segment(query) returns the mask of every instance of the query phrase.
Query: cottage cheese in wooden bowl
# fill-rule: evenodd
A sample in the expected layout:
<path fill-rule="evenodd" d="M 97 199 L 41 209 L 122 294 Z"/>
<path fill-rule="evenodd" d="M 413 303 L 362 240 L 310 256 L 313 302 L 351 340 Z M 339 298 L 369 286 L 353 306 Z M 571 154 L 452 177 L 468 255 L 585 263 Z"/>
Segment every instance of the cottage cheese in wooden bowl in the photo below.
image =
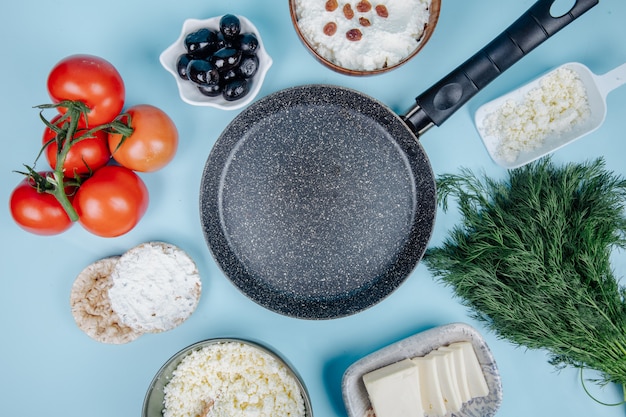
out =
<path fill-rule="evenodd" d="M 369 75 L 387 71 L 402 65 L 418 53 L 430 38 L 438 20 L 440 9 L 440 0 L 290 0 L 290 12 L 297 34 L 312 54 L 325 65 L 338 72 L 350 75 Z"/>

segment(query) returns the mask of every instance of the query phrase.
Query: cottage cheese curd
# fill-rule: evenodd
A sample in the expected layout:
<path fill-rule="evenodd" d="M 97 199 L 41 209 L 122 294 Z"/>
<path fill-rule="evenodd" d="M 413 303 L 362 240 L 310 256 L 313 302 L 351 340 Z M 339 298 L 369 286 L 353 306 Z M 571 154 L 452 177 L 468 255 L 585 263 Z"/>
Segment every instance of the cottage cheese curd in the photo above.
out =
<path fill-rule="evenodd" d="M 541 79 L 538 87 L 532 89 L 520 100 L 506 100 L 498 109 L 485 117 L 484 126 L 487 134 L 495 137 L 499 140 L 496 152 L 501 158 L 508 162 L 514 162 L 521 152 L 531 151 L 542 145 L 547 137 L 564 133 L 586 120 L 591 114 L 586 91 L 583 83 L 578 76 L 576 72 L 568 68 L 562 67 L 550 73 Z"/>
<path fill-rule="evenodd" d="M 170 381 L 164 388 L 164 417 L 305 417 L 304 400 L 298 384 L 286 366 L 267 353 L 251 345 L 236 341 L 227 341 L 206 346 L 187 355 L 176 368 Z"/>
<path fill-rule="evenodd" d="M 419 45 L 430 16 L 430 0 L 408 0 L 404 1 L 392 0 L 351 1 L 341 0 L 295 0 L 295 9 L 299 30 L 310 45 L 314 49 L 325 59 L 341 67 L 352 70 L 371 71 L 395 65 L 410 55 Z"/>

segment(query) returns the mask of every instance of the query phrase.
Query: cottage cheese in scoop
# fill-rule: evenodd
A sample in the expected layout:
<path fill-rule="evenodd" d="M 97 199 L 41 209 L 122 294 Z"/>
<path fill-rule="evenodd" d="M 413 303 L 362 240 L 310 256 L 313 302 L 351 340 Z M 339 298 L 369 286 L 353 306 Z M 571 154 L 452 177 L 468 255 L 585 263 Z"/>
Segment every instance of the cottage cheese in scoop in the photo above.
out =
<path fill-rule="evenodd" d="M 430 0 L 362 0 L 358 1 L 332 0 L 295 0 L 298 26 L 303 36 L 314 50 L 330 62 L 347 69 L 365 71 L 376 70 L 395 65 L 405 59 L 419 46 L 430 15 Z"/>
<path fill-rule="evenodd" d="M 520 153 L 531 151 L 543 145 L 544 141 L 550 137 L 559 135 L 567 132 L 584 122 L 590 117 L 591 113 L 586 90 L 582 81 L 576 72 L 568 68 L 559 68 L 541 79 L 538 86 L 530 90 L 519 100 L 508 99 L 493 112 L 486 116 L 484 123 L 486 133 L 497 138 L 499 142 L 495 153 L 508 162 L 514 162 L 518 157 Z"/>

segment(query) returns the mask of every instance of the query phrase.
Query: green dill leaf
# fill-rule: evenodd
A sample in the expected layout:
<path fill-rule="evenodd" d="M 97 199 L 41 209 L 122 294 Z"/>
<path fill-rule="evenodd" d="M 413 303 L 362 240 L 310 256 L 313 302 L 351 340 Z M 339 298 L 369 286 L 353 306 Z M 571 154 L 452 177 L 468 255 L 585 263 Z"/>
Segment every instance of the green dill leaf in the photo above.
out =
<path fill-rule="evenodd" d="M 610 258 L 614 250 L 626 247 L 626 220 L 624 211 L 626 181 L 606 170 L 603 159 L 581 164 L 568 164 L 558 167 L 547 157 L 523 167 L 509 171 L 508 178 L 500 181 L 462 169 L 459 174 L 445 174 L 437 179 L 439 204 L 447 211 L 449 199 L 456 199 L 463 220 L 451 230 L 441 246 L 428 248 L 423 260 L 435 278 L 451 288 L 473 317 L 482 322 L 499 336 L 521 346 L 548 351 L 552 365 L 584 367 L 598 370 L 603 378 L 600 382 L 626 383 L 626 291 L 619 284 L 611 267 Z"/>

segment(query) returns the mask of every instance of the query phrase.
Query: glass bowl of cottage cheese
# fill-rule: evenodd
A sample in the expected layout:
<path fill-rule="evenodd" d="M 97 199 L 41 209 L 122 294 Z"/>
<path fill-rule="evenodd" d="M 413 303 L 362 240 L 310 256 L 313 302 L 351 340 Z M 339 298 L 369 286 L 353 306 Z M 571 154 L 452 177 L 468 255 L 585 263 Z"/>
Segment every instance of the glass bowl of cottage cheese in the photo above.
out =
<path fill-rule="evenodd" d="M 432 36 L 439 17 L 441 0 L 408 0 L 404 1 L 388 0 L 290 0 L 290 14 L 297 34 L 308 50 L 322 63 L 333 70 L 348 75 L 372 75 L 388 71 L 406 63 L 418 53 Z"/>
<path fill-rule="evenodd" d="M 244 417 L 250 416 L 267 417 L 289 416 L 296 417 L 314 417 L 307 390 L 298 374 L 275 352 L 257 343 L 235 338 L 214 338 L 195 343 L 181 350 L 170 358 L 159 370 L 151 382 L 144 400 L 142 417 L 215 416 Z"/>

